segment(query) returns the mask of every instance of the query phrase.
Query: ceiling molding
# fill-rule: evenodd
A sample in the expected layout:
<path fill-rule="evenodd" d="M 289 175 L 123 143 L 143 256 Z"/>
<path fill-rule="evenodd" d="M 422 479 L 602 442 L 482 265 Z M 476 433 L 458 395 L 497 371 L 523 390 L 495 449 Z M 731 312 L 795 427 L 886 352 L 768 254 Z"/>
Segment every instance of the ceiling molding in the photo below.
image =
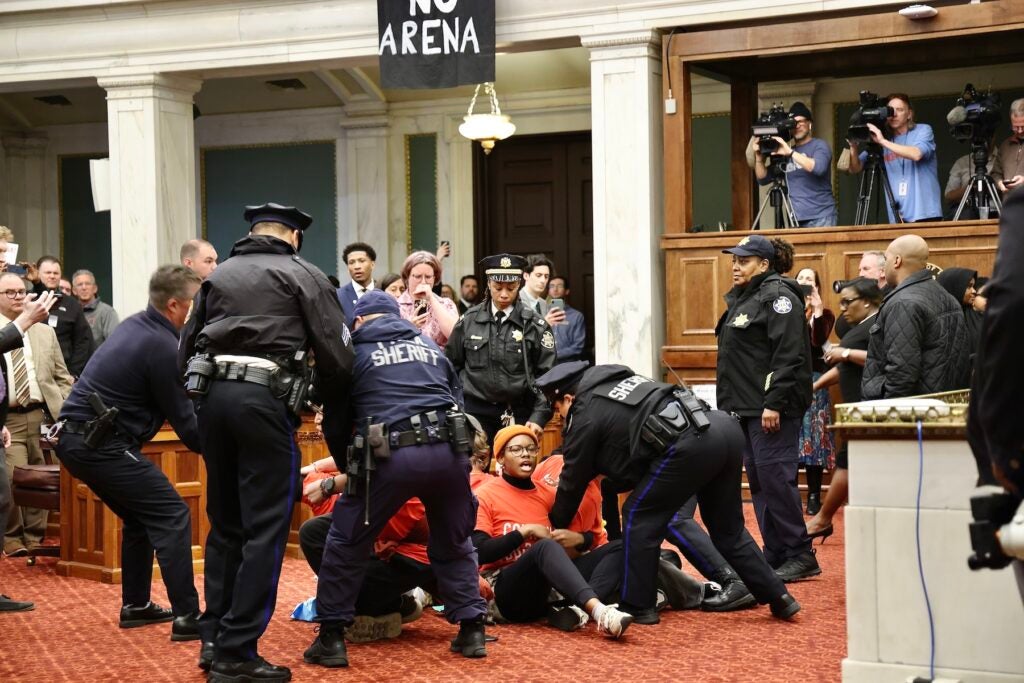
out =
<path fill-rule="evenodd" d="M 322 69 L 318 69 L 314 73 L 324 84 L 338 99 L 343 106 L 348 104 L 353 100 L 353 95 L 340 79 L 329 71 Z"/>
<path fill-rule="evenodd" d="M 0 112 L 6 115 L 16 123 L 24 128 L 32 128 L 33 124 L 21 111 L 4 97 L 0 96 Z"/>
<path fill-rule="evenodd" d="M 345 70 L 351 75 L 370 98 L 379 102 L 386 102 L 386 97 L 381 89 L 366 73 L 362 68 L 355 67 Z"/>

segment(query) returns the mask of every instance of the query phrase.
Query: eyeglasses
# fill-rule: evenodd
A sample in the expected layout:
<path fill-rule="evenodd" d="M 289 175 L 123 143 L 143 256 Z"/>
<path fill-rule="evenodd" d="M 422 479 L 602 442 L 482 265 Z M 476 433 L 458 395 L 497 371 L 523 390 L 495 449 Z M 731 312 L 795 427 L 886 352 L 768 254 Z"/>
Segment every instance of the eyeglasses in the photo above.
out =
<path fill-rule="evenodd" d="M 507 447 L 505 451 L 514 456 L 519 456 L 526 454 L 533 456 L 537 455 L 540 449 L 536 446 L 520 446 L 516 445 Z"/>
<path fill-rule="evenodd" d="M 856 297 L 852 298 L 843 298 L 839 300 L 839 306 L 844 309 L 849 307 L 850 304 L 856 301 L 861 299 L 863 297 Z"/>
<path fill-rule="evenodd" d="M 4 290 L 3 293 L 10 299 L 16 299 L 25 297 L 27 295 L 27 291 L 24 288 L 19 290 Z"/>

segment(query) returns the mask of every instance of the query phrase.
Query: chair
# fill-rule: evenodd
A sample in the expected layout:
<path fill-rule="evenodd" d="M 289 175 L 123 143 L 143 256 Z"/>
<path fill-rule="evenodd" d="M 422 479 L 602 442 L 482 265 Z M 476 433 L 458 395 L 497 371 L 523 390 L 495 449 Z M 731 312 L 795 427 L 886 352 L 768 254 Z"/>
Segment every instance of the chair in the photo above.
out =
<path fill-rule="evenodd" d="M 54 446 L 46 438 L 40 438 L 40 444 L 46 465 L 19 465 L 14 467 L 12 479 L 12 496 L 15 505 L 42 509 L 60 511 L 60 465 L 54 455 Z M 29 550 L 27 563 L 30 567 L 36 564 L 36 558 L 41 556 L 60 557 L 60 546 L 46 545 Z"/>

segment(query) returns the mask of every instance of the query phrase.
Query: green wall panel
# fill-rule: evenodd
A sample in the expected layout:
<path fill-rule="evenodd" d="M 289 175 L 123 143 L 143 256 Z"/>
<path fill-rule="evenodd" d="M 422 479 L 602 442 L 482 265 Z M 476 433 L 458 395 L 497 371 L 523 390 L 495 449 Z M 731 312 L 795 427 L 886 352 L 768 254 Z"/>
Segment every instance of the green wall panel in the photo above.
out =
<path fill-rule="evenodd" d="M 939 185 L 944 193 L 950 170 L 957 159 L 970 151 L 970 144 L 958 142 L 950 135 L 946 115 L 955 105 L 959 93 L 952 93 L 947 95 L 916 98 L 910 93 L 913 103 L 915 121 L 929 124 L 933 129 L 936 142 Z M 852 175 L 837 171 L 840 225 L 851 225 L 854 219 L 861 175 Z M 851 115 L 857 108 L 857 103 L 844 103 L 837 105 L 835 112 L 835 137 L 833 144 L 836 160 L 845 145 L 845 137 Z M 1010 135 L 1009 120 L 1009 105 L 1015 98 L 1024 97 L 1024 89 L 1000 91 L 1002 106 L 1002 119 L 997 129 L 996 138 L 997 144 Z M 877 190 L 869 215 L 869 223 L 875 223 L 875 208 L 879 199 Z M 956 207 L 949 207 L 943 198 L 944 215 L 950 218 Z M 881 223 L 889 222 L 884 206 L 877 214 Z"/>
<path fill-rule="evenodd" d="M 408 238 L 410 251 L 423 250 L 434 252 L 438 245 L 437 192 L 437 139 L 435 134 L 413 135 L 406 137 L 407 163 Z"/>
<path fill-rule="evenodd" d="M 243 218 L 244 206 L 271 202 L 294 206 L 313 216 L 313 223 L 305 234 L 301 255 L 328 274 L 336 274 L 338 261 L 337 186 L 335 163 L 335 142 L 323 142 L 203 149 L 203 227 L 206 238 L 215 246 L 221 259 L 227 258 L 233 244 L 247 234 L 248 226 Z"/>
<path fill-rule="evenodd" d="M 84 156 L 59 156 L 60 212 L 62 236 L 62 259 L 64 264 L 63 273 L 69 281 L 75 270 L 90 269 L 96 277 L 100 298 L 107 303 L 112 303 L 111 250 L 111 220 L 109 211 L 96 212 L 93 205 L 89 165 L 90 158 L 100 158 L 107 155 L 99 154 L 92 157 Z M 42 254 L 19 254 L 19 260 L 39 258 Z M 13 226 L 17 239 L 24 242 L 18 231 L 17 226 Z"/>
<path fill-rule="evenodd" d="M 714 231 L 719 222 L 732 223 L 730 162 L 731 130 L 731 117 L 729 113 L 694 116 L 691 121 L 693 147 L 692 165 L 693 173 L 693 223 L 695 227 L 702 226 L 704 230 Z"/>

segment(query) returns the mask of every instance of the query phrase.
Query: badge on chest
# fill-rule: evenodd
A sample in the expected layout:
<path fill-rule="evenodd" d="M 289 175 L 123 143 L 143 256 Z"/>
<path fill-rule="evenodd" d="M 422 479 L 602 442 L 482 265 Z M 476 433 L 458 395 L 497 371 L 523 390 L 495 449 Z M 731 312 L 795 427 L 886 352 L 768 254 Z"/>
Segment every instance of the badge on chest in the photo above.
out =
<path fill-rule="evenodd" d="M 750 317 L 745 313 L 739 313 L 733 320 L 729 325 L 738 328 L 744 328 L 750 325 Z"/>

